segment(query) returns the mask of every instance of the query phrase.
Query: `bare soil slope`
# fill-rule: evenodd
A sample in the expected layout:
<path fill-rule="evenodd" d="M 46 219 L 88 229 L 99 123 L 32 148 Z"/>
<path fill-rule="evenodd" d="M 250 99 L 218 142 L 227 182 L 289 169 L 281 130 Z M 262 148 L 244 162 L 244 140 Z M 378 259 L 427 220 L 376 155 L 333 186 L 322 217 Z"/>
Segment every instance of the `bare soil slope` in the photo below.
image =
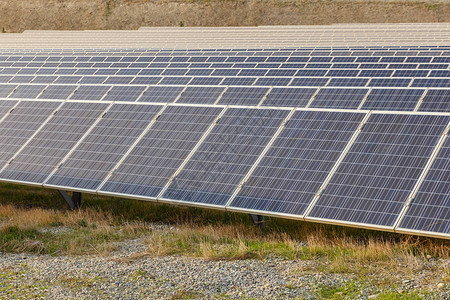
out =
<path fill-rule="evenodd" d="M 21 32 L 28 29 L 39 30 L 131 29 L 137 29 L 142 26 L 243 26 L 266 25 L 319 24 L 365 22 L 450 22 L 450 1 L 414 0 L 298 0 L 0 0 L 0 30 L 4 32 Z"/>

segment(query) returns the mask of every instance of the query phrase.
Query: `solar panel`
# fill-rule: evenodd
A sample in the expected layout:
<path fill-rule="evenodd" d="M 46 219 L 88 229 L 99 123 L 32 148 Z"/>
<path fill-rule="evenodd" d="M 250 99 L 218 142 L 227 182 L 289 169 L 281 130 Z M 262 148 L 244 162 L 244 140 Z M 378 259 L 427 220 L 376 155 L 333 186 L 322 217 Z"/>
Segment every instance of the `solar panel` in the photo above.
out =
<path fill-rule="evenodd" d="M 68 85 L 53 85 L 55 86 L 50 86 L 46 88 L 38 98 L 39 99 L 57 99 L 64 100 L 68 98 L 75 90 L 78 86 Z"/>
<path fill-rule="evenodd" d="M 179 95 L 184 89 L 184 87 L 168 86 L 151 86 L 146 90 L 138 100 L 140 102 L 173 102 L 177 99 Z"/>
<path fill-rule="evenodd" d="M 226 87 L 194 87 L 190 86 L 185 89 L 177 101 L 177 103 L 205 104 L 214 104 L 218 100 L 220 95 L 222 94 Z"/>
<path fill-rule="evenodd" d="M 256 82 L 253 84 L 256 86 L 288 86 L 292 79 L 290 78 L 283 78 L 277 77 L 274 77 L 270 78 L 258 78 Z"/>
<path fill-rule="evenodd" d="M 17 101 L 9 100 L 0 100 L 0 122 L 4 116 L 18 103 Z"/>
<path fill-rule="evenodd" d="M 418 230 L 428 232 L 437 232 L 446 234 L 450 233 L 450 208 L 449 204 L 450 200 L 450 139 L 447 138 L 439 152 L 419 189 L 412 201 L 404 217 L 399 226 L 401 228 L 411 230 Z"/>
<path fill-rule="evenodd" d="M 44 181 L 82 137 L 96 120 L 104 111 L 108 105 L 101 103 L 77 103 L 69 102 L 64 104 L 58 111 L 25 147 L 18 154 L 14 159 L 0 174 L 0 178 L 25 182 L 36 183 L 43 183 Z"/>
<path fill-rule="evenodd" d="M 265 95 L 269 90 L 269 88 L 254 87 L 229 87 L 222 96 L 217 104 L 226 105 L 239 105 L 254 106 L 258 105 Z"/>
<path fill-rule="evenodd" d="M 302 216 L 305 211 L 334 165 L 361 122 L 365 114 L 359 113 L 316 111 L 297 111 L 288 122 L 286 126 L 270 148 L 230 205 L 231 207 Z"/>
<path fill-rule="evenodd" d="M 0 168 L 2 168 L 17 152 L 27 141 L 61 103 L 57 102 L 31 102 L 25 101 L 18 104 L 15 108 L 0 124 Z"/>
<path fill-rule="evenodd" d="M 423 95 L 424 90 L 416 89 L 373 89 L 368 96 L 361 109 L 374 110 L 380 110 L 413 111 L 422 95 Z"/>
<path fill-rule="evenodd" d="M 47 184 L 83 189 L 96 190 L 108 174 L 125 154 L 131 146 L 161 109 L 161 106 L 120 104 L 114 104 L 100 121 L 72 153 L 58 170 L 47 182 Z"/>
<path fill-rule="evenodd" d="M 371 79 L 368 85 L 370 87 L 408 87 L 411 81 L 411 79 L 395 78 L 375 78 Z"/>
<path fill-rule="evenodd" d="M 108 101 L 131 101 L 133 102 L 137 100 L 143 92 L 144 92 L 145 88 L 144 86 L 113 86 L 108 92 L 103 100 Z"/>
<path fill-rule="evenodd" d="M 428 90 L 428 91 L 423 99 L 421 104 L 419 108 L 419 111 L 442 112 L 450 112 L 450 90 Z"/>
<path fill-rule="evenodd" d="M 36 99 L 39 94 L 44 90 L 46 86 L 44 85 L 19 85 L 9 97 L 10 98 L 21 98 Z"/>
<path fill-rule="evenodd" d="M 310 107 L 317 108 L 334 108 L 357 109 L 362 101 L 369 90 L 367 89 L 336 88 L 322 88 L 317 94 L 312 102 Z"/>
<path fill-rule="evenodd" d="M 76 90 L 70 98 L 72 100 L 100 100 L 104 97 L 107 92 L 111 87 L 112 86 L 87 85 L 82 85 Z"/>
<path fill-rule="evenodd" d="M 277 130 L 289 111 L 281 110 L 237 109 L 230 108 L 217 123 L 211 132 L 192 157 L 174 179 L 162 198 L 213 205 L 224 206 L 240 182 L 252 166 L 269 141 Z"/>
<path fill-rule="evenodd" d="M 5 98 L 18 86 L 16 85 L 0 85 L 0 96 L 1 98 Z"/>
<path fill-rule="evenodd" d="M 32 82 L 33 83 L 49 84 L 54 82 L 57 78 L 57 76 L 36 76 Z"/>
<path fill-rule="evenodd" d="M 369 80 L 370 79 L 360 78 L 332 78 L 328 84 L 327 86 L 333 86 L 358 87 L 362 87 L 366 86 L 366 85 Z"/>
<path fill-rule="evenodd" d="M 324 86 L 328 83 L 329 79 L 330 78 L 322 78 L 306 77 L 303 77 L 299 78 L 295 78 L 291 81 L 290 86 Z"/>
<path fill-rule="evenodd" d="M 317 90 L 313 88 L 273 88 L 269 93 L 264 101 L 262 105 L 266 106 L 283 107 L 305 107 L 309 102 L 312 97 Z"/>
<path fill-rule="evenodd" d="M 174 106 L 169 106 L 159 117 L 155 123 L 112 175 L 101 189 L 104 192 L 144 196 L 156 198 L 162 190 L 169 180 L 201 138 L 207 129 L 222 110 L 222 108 L 212 107 Z"/>
<path fill-rule="evenodd" d="M 309 216 L 314 218 L 379 226 L 393 226 L 403 206 L 442 133 L 450 120 L 450 117 L 430 115 L 373 114 L 364 126 L 361 132 L 310 212 Z"/>

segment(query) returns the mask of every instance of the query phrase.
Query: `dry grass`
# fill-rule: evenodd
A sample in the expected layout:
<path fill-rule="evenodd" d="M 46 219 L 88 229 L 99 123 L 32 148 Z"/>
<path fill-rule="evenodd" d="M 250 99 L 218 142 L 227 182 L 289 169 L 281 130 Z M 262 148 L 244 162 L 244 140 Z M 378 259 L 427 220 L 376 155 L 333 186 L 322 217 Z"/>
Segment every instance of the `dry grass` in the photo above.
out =
<path fill-rule="evenodd" d="M 20 32 L 27 29 L 62 30 L 107 29 L 136 29 L 142 26 L 195 26 L 245 26 L 268 25 L 317 24 L 371 22 L 377 23 L 392 22 L 450 22 L 450 3 L 446 0 L 437 1 L 429 0 L 396 0 L 392 1 L 380 0 L 370 0 L 366 1 L 348 0 L 331 1 L 323 0 L 0 0 L 0 28 L 7 32 Z"/>

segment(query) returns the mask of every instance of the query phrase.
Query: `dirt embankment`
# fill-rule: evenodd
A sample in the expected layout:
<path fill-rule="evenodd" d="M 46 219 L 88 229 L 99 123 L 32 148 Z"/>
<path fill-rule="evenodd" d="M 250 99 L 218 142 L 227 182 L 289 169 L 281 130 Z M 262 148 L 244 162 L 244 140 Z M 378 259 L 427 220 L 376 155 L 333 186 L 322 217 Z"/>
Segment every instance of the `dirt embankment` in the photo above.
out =
<path fill-rule="evenodd" d="M 412 0 L 363 0 L 210 0 L 0 0 L 0 29 L 4 32 L 20 32 L 27 29 L 54 30 L 117 29 L 137 29 L 142 26 L 243 26 L 266 25 L 321 24 L 363 22 L 450 22 L 450 1 L 446 0 L 435 1 L 427 0 L 418 1 Z"/>

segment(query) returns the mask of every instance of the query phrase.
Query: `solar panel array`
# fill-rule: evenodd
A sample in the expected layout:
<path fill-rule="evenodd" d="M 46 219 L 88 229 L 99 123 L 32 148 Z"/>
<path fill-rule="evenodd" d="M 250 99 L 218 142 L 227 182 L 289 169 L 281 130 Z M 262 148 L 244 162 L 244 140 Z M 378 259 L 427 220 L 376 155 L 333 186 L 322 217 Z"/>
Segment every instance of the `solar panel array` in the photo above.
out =
<path fill-rule="evenodd" d="M 7 49 L 0 51 L 0 181 L 42 186 L 51 188 L 190 205 L 328 223 L 450 238 L 450 168 L 448 131 L 450 127 L 450 49 L 446 34 L 450 27 L 429 24 L 413 32 L 435 32 L 427 37 L 438 40 L 440 45 L 392 46 L 369 46 L 188 49 Z M 302 26 L 281 28 L 261 27 L 261 32 L 293 34 Z M 334 25 L 331 34 L 341 33 L 344 41 L 354 25 Z M 387 30 L 383 25 L 365 26 L 371 32 Z M 329 31 L 322 28 L 302 28 L 308 32 Z M 204 29 L 213 36 L 218 33 L 213 29 Z M 162 28 L 160 32 L 171 33 L 176 31 Z M 235 29 L 250 34 L 255 30 Z M 397 32 L 405 32 L 399 24 Z M 143 34 L 154 29 L 142 29 Z"/>

